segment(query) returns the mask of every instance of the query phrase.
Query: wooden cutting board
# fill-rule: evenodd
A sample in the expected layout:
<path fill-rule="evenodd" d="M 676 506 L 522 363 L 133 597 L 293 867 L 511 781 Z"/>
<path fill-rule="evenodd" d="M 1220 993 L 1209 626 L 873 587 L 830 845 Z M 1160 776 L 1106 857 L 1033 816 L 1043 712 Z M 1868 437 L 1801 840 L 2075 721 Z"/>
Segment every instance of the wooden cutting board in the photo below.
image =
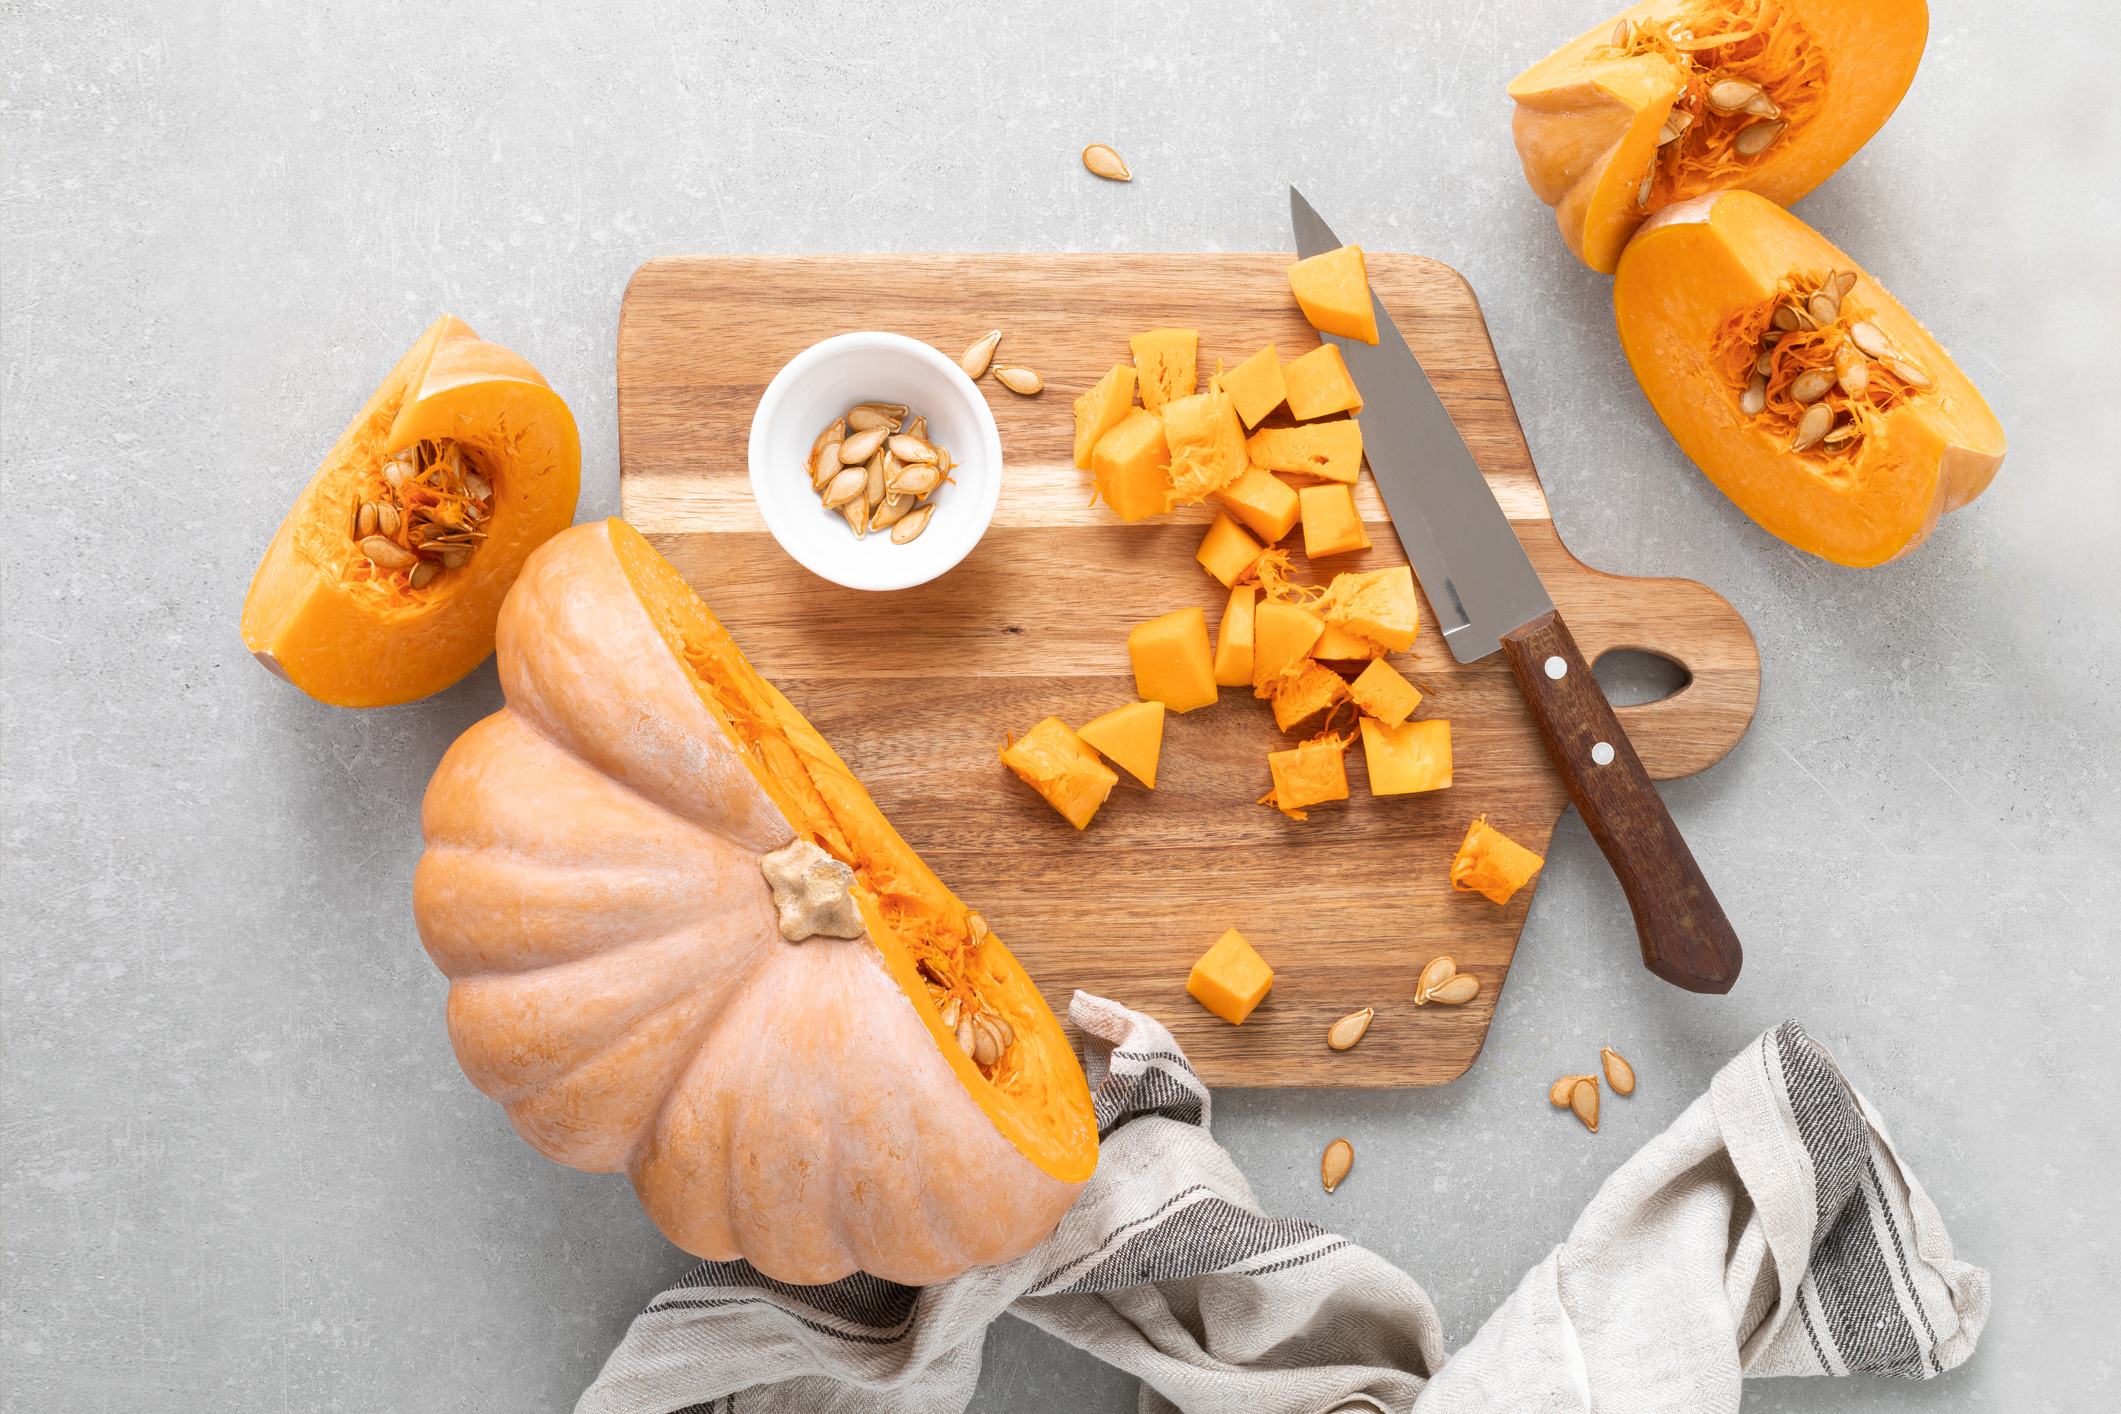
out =
<path fill-rule="evenodd" d="M 1428 695 L 1416 715 L 1451 719 L 1456 778 L 1446 791 L 1371 798 L 1359 744 L 1347 756 L 1352 797 L 1295 822 L 1256 801 L 1270 786 L 1266 754 L 1290 745 L 1249 690 L 1225 689 L 1218 705 L 1168 717 L 1156 791 L 1125 775 L 1091 825 L 1079 833 L 999 763 L 998 747 L 1051 713 L 1073 726 L 1135 699 L 1125 637 L 1133 624 L 1193 604 L 1217 621 L 1227 594 L 1193 559 L 1209 507 L 1126 525 L 1090 501 L 1091 477 L 1071 464 L 1072 399 L 1128 354 L 1128 335 L 1161 325 L 1199 329 L 1202 378 L 1273 341 L 1284 362 L 1318 344 L 1288 292 L 1285 254 L 665 258 L 641 267 L 624 296 L 617 356 L 623 514 L 687 577 L 753 660 L 841 752 L 900 831 L 1032 971 L 1058 1014 L 1078 987 L 1150 1012 L 1170 1026 L 1200 1073 L 1215 1086 L 1437 1085 L 1461 1075 L 1479 1053 L 1534 892 L 1525 888 L 1506 907 L 1449 888 L 1447 866 L 1474 815 L 1542 854 L 1566 801 L 1502 655 L 1457 665 L 1427 612 L 1413 652 L 1392 659 Z M 964 563 L 931 584 L 888 595 L 845 590 L 798 567 L 768 534 L 748 491 L 747 444 L 754 403 L 783 363 L 818 339 L 853 330 L 896 330 L 955 355 L 995 326 L 1006 330 L 998 361 L 1037 369 L 1047 391 L 1027 399 L 983 379 L 1005 452 L 1004 487 L 994 525 Z M 1759 690 L 1759 658 L 1746 624 L 1721 596 L 1691 580 L 1618 578 L 1585 567 L 1560 543 L 1473 292 L 1454 270 L 1422 257 L 1370 254 L 1370 274 L 1468 441 L 1588 660 L 1616 647 L 1649 650 L 1685 665 L 1692 682 L 1669 699 L 1618 711 L 1650 775 L 1664 780 L 1701 771 L 1728 753 L 1750 723 Z M 1241 1028 L 1212 1017 L 1183 991 L 1190 964 L 1233 924 L 1277 970 L 1272 994 Z M 1405 562 L 1367 470 L 1357 495 L 1374 549 L 1307 567 L 1296 535 L 1299 581 Z M 1411 1005 L 1417 971 L 1440 953 L 1482 980 L 1479 995 L 1463 1008 Z M 1336 1054 L 1322 1040 L 1331 1020 L 1367 1005 L 1379 1015 L 1359 1047 Z M 1615 950 L 1611 967 L 1639 967 L 1633 951 Z"/>

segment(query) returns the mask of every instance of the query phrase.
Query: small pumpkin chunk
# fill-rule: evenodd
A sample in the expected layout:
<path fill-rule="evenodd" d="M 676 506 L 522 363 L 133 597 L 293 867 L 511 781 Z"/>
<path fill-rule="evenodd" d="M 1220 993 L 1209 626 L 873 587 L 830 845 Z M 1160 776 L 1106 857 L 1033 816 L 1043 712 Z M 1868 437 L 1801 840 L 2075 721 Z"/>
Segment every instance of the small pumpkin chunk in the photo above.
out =
<path fill-rule="evenodd" d="M 1229 371 L 1218 376 L 1217 385 L 1230 396 L 1247 430 L 1256 426 L 1262 418 L 1285 400 L 1287 392 L 1274 346 L 1270 344 Z"/>
<path fill-rule="evenodd" d="M 1082 727 L 1077 735 L 1105 756 L 1124 768 L 1146 787 L 1154 789 L 1166 708 L 1162 702 L 1148 701 L 1130 704 L 1100 717 Z"/>
<path fill-rule="evenodd" d="M 1339 483 L 1328 483 L 1304 488 L 1299 494 L 1306 554 L 1312 560 L 1336 554 L 1371 548 L 1348 487 Z"/>
<path fill-rule="evenodd" d="M 1180 610 L 1136 626 L 1127 637 L 1139 695 L 1143 700 L 1161 702 L 1171 711 L 1181 713 L 1216 703 L 1218 696 L 1203 610 L 1197 607 Z"/>
<path fill-rule="evenodd" d="M 1353 740 L 1349 737 L 1327 737 L 1306 742 L 1288 751 L 1269 753 L 1269 765 L 1275 787 L 1258 803 L 1274 805 L 1293 820 L 1307 820 L 1306 806 L 1349 798 L 1343 755 Z"/>
<path fill-rule="evenodd" d="M 1319 348 L 1297 358 L 1282 369 L 1290 414 L 1300 421 L 1308 421 L 1342 411 L 1360 412 L 1362 399 L 1337 345 L 1322 344 Z"/>
<path fill-rule="evenodd" d="M 1319 606 L 1324 618 L 1362 637 L 1381 643 L 1392 652 L 1404 652 L 1413 647 L 1421 620 L 1410 566 L 1400 566 L 1387 569 L 1362 572 L 1344 572 L 1335 576 Z"/>
<path fill-rule="evenodd" d="M 1405 721 L 1422 700 L 1422 693 L 1386 661 L 1378 657 L 1350 685 L 1351 697 L 1361 711 L 1387 727 L 1397 727 Z"/>
<path fill-rule="evenodd" d="M 1286 733 L 1295 731 L 1318 719 L 1350 696 L 1348 684 L 1339 674 L 1313 660 L 1304 664 L 1294 677 L 1285 679 L 1276 685 L 1271 700 L 1277 728 Z"/>
<path fill-rule="evenodd" d="M 1137 373 L 1131 365 L 1117 364 L 1087 393 L 1074 401 L 1075 430 L 1073 448 L 1073 464 L 1080 469 L 1091 470 L 1093 453 L 1101 438 L 1130 413 Z"/>
<path fill-rule="evenodd" d="M 1286 536 L 1300 520 L 1300 502 L 1296 491 L 1267 470 L 1255 465 L 1250 465 L 1238 479 L 1214 493 L 1212 498 L 1231 515 L 1269 543 Z"/>
<path fill-rule="evenodd" d="M 1412 793 L 1447 788 L 1453 783 L 1449 721 L 1440 719 L 1409 721 L 1395 727 L 1365 716 L 1360 722 L 1372 795 Z"/>
<path fill-rule="evenodd" d="M 1227 588 L 1250 571 L 1265 548 L 1225 513 L 1218 512 L 1196 553 L 1197 560 Z"/>
<path fill-rule="evenodd" d="M 1095 751 L 1056 717 L 1048 717 L 1000 752 L 1001 760 L 1079 830 L 1088 824 L 1117 781 L 1117 775 L 1100 760 Z"/>
<path fill-rule="evenodd" d="M 1243 428 L 1228 393 L 1212 391 L 1169 401 L 1158 412 L 1163 419 L 1170 456 L 1171 505 L 1195 504 L 1241 477 L 1248 466 Z"/>
<path fill-rule="evenodd" d="M 1219 686 L 1241 687 L 1251 685 L 1254 651 L 1254 618 L 1258 586 L 1250 584 L 1233 585 L 1216 637 L 1213 676 Z"/>
<path fill-rule="evenodd" d="M 1193 966 L 1187 985 L 1188 992 L 1215 1014 L 1234 1025 L 1241 1025 L 1266 996 L 1273 982 L 1273 971 L 1234 927 L 1226 932 Z"/>
<path fill-rule="evenodd" d="M 1367 661 L 1381 658 L 1386 651 L 1382 645 L 1360 637 L 1337 624 L 1328 622 L 1318 640 L 1313 646 L 1310 656 L 1316 659 L 1335 661 Z"/>
<path fill-rule="evenodd" d="M 1163 420 L 1148 411 L 1134 409 L 1098 441 L 1091 457 L 1097 492 L 1123 521 L 1133 521 L 1164 512 L 1170 505 L 1169 453 Z"/>
<path fill-rule="evenodd" d="M 1197 387 L 1197 330 L 1165 328 L 1131 336 L 1130 347 L 1134 356 L 1143 408 L 1153 412 L 1178 399 L 1194 395 Z"/>
<path fill-rule="evenodd" d="M 1472 822 L 1451 867 L 1451 883 L 1456 890 L 1479 892 L 1497 904 L 1504 904 L 1543 867 L 1543 858 L 1515 843 L 1486 823 L 1484 814 Z"/>
<path fill-rule="evenodd" d="M 1363 452 L 1360 422 L 1352 418 L 1294 427 L 1261 429 L 1247 440 L 1247 455 L 1252 463 L 1272 471 L 1296 473 L 1352 485 L 1358 480 Z"/>
<path fill-rule="evenodd" d="M 1292 290 L 1307 320 L 1320 332 L 1351 338 L 1373 345 L 1379 342 L 1363 254 L 1359 246 L 1348 245 L 1304 259 L 1288 267 Z"/>
<path fill-rule="evenodd" d="M 1252 681 L 1257 697 L 1268 697 L 1278 682 L 1299 672 L 1324 627 L 1323 620 L 1302 607 L 1280 602 L 1258 604 L 1254 619 L 1254 644 Z"/>

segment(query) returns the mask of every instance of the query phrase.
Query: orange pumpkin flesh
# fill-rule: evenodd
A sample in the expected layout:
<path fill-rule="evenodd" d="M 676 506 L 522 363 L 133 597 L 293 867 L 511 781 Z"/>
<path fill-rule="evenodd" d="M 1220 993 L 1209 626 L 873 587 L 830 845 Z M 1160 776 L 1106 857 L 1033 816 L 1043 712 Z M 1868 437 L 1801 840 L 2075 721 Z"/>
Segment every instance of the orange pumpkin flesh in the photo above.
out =
<path fill-rule="evenodd" d="M 267 667 L 321 701 L 353 708 L 410 702 L 450 686 L 491 654 L 500 605 L 528 553 L 572 521 L 579 488 L 580 450 L 575 423 L 566 405 L 527 361 L 500 345 L 483 342 L 462 322 L 446 315 L 429 328 L 384 381 L 324 459 L 267 548 L 245 602 L 241 628 L 246 645 Z M 420 444 L 445 445 L 453 441 L 492 488 L 490 516 L 479 526 L 486 534 L 464 564 L 415 589 L 405 571 L 384 572 L 360 551 L 352 524 L 355 508 L 382 493 L 386 458 Z"/>
<path fill-rule="evenodd" d="M 1803 222 L 1755 194 L 1714 194 L 1663 211 L 1636 234 L 1621 261 L 1613 289 L 1618 337 L 1648 399 L 1686 455 L 1756 522 L 1785 541 L 1841 565 L 1874 566 L 1910 552 L 1930 534 L 1942 514 L 1972 501 L 1993 479 L 2006 451 L 2004 432 L 1979 392 L 1923 327 L 1853 261 Z M 1829 366 L 1834 345 L 1847 357 L 1854 344 L 1842 335 L 1860 315 L 1932 386 L 1915 388 L 1890 374 L 1890 360 L 1879 360 L 1862 396 L 1851 399 L 1835 389 L 1824 400 L 1868 429 L 1849 447 L 1792 451 L 1791 426 L 1800 407 L 1785 396 L 1798 366 Z M 1793 334 L 1777 347 L 1768 413 L 1748 416 L 1741 403 L 1762 333 L 1791 288 L 1813 288 L 1830 272 L 1854 273 L 1841 318 L 1822 331 Z"/>
<path fill-rule="evenodd" d="M 628 1172 L 646 1211 L 675 1244 L 708 1259 L 746 1258 L 774 1279 L 815 1284 L 860 1270 L 915 1285 L 1022 1254 L 1051 1230 L 1097 1162 L 1095 1122 L 1087 1086 L 1058 1024 L 1020 965 L 896 834 L 843 762 L 780 693 L 758 675 L 708 610 L 637 532 L 617 520 L 565 530 L 530 558 L 499 616 L 499 667 L 507 708 L 467 731 L 440 763 L 422 808 L 427 847 L 415 880 L 415 914 L 428 953 L 450 980 L 449 1031 L 466 1074 L 543 1154 L 580 1169 Z M 758 858 L 800 836 L 852 867 L 865 937 L 784 941 Z M 992 1004 L 1016 1036 L 992 1067 L 979 1067 L 942 1023 L 938 995 Z"/>
<path fill-rule="evenodd" d="M 1540 199 L 1552 207 L 1569 249 L 1595 270 L 1611 273 L 1635 227 L 1656 211 L 1713 190 L 1745 188 L 1785 207 L 1802 197 L 1841 166 L 1889 117 L 1911 82 L 1926 40 L 1928 18 L 1925 0 L 1644 0 L 1543 58 L 1512 81 L 1513 131 L 1526 178 Z M 1721 110 L 1709 100 L 1712 86 L 1730 79 L 1762 88 L 1773 113 Z M 1742 152 L 1738 135 L 1756 123 L 1786 123 L 1758 153 Z M 1669 120 L 1685 130 L 1664 144 Z"/>

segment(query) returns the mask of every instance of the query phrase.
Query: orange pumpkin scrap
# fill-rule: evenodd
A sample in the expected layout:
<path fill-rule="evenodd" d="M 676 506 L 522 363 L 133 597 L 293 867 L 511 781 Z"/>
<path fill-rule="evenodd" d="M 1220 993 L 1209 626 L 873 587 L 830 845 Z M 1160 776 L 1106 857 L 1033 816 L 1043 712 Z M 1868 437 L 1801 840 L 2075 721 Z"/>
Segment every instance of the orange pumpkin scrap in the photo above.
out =
<path fill-rule="evenodd" d="M 1163 420 L 1147 410 L 1133 409 L 1096 442 L 1091 459 L 1097 493 L 1123 521 L 1133 521 L 1164 512 L 1170 505 L 1169 449 Z"/>
<path fill-rule="evenodd" d="M 1483 814 L 1472 822 L 1451 866 L 1451 881 L 1455 890 L 1479 892 L 1497 904 L 1507 904 L 1514 893 L 1543 868 L 1543 858 L 1515 843 L 1488 825 Z"/>
<path fill-rule="evenodd" d="M 1197 383 L 1197 330 L 1165 328 L 1134 335 L 1130 339 L 1143 407 L 1152 412 L 1175 400 L 1195 395 Z"/>
<path fill-rule="evenodd" d="M 1423 698 L 1420 691 L 1381 657 L 1370 663 L 1350 685 L 1350 694 L 1358 709 L 1387 727 L 1396 727 L 1405 722 Z"/>
<path fill-rule="evenodd" d="M 1269 544 L 1287 535 L 1300 519 L 1300 503 L 1296 491 L 1265 469 L 1251 464 L 1238 479 L 1214 493 L 1211 499 Z"/>
<path fill-rule="evenodd" d="M 1302 422 L 1344 411 L 1359 412 L 1363 401 L 1336 345 L 1323 344 L 1319 348 L 1299 357 L 1283 367 L 1282 372 L 1287 391 L 1287 402 L 1291 415 Z"/>
<path fill-rule="evenodd" d="M 1299 493 L 1306 557 L 1314 561 L 1331 555 L 1371 548 L 1348 486 L 1335 482 L 1305 487 Z"/>
<path fill-rule="evenodd" d="M 1196 553 L 1197 560 L 1227 588 L 1249 572 L 1265 547 L 1237 524 L 1227 513 L 1218 512 Z"/>
<path fill-rule="evenodd" d="M 1286 388 L 1274 344 L 1268 345 L 1227 372 L 1218 375 L 1215 384 L 1230 395 L 1246 429 L 1254 428 L 1262 418 L 1286 399 Z"/>
<path fill-rule="evenodd" d="M 1271 700 L 1277 728 L 1285 733 L 1298 730 L 1349 699 L 1349 686 L 1339 674 L 1312 660 L 1303 664 L 1294 676 L 1280 680 L 1272 690 Z"/>
<path fill-rule="evenodd" d="M 1154 789 L 1166 708 L 1163 703 L 1151 701 L 1133 703 L 1106 714 L 1083 726 L 1076 735 L 1134 776 L 1146 787 Z"/>
<path fill-rule="evenodd" d="M 1316 615 L 1294 604 L 1269 601 L 1257 605 L 1254 615 L 1253 683 L 1256 697 L 1269 698 L 1278 682 L 1300 672 L 1324 627 L 1324 622 Z"/>
<path fill-rule="evenodd" d="M 1247 686 L 1251 684 L 1254 656 L 1254 618 L 1258 587 L 1251 584 L 1239 584 L 1232 587 L 1216 636 L 1212 675 L 1218 686 Z"/>
<path fill-rule="evenodd" d="M 562 531 L 527 560 L 498 617 L 498 668 L 506 708 L 469 729 L 446 753 L 426 791 L 413 908 L 422 943 L 449 981 L 448 1031 L 465 1074 L 542 1154 L 578 1169 L 627 1172 L 644 1207 L 671 1242 L 703 1259 L 747 1260 L 776 1281 L 813 1285 L 860 1271 L 921 1285 L 1025 1253 L 1051 1230 L 1097 1162 L 1094 1108 L 1067 1039 L 1032 982 L 991 931 L 905 845 L 834 750 L 744 658 L 721 625 L 638 533 L 612 520 Z"/>
<path fill-rule="evenodd" d="M 1021 779 L 1043 797 L 1078 830 L 1085 828 L 1117 782 L 1117 777 L 1085 742 L 1056 718 L 1050 716 L 1000 750 L 1000 759 Z"/>
<path fill-rule="evenodd" d="M 1621 260 L 1613 291 L 1619 338 L 1645 394 L 1681 448 L 1707 476 L 1763 528 L 1802 549 L 1844 566 L 1872 566 L 1903 556 L 1926 540 L 1943 514 L 1969 503 L 1987 487 L 2005 458 L 2006 435 L 1978 390 L 1921 324 L 1847 256 L 1792 215 L 1752 193 L 1732 191 L 1669 207 L 1642 228 Z"/>
<path fill-rule="evenodd" d="M 1218 694 L 1203 610 L 1196 607 L 1176 611 L 1136 626 L 1127 636 L 1139 698 L 1163 703 L 1170 711 L 1181 713 L 1216 703 Z"/>
<path fill-rule="evenodd" d="M 1452 784 L 1452 760 L 1449 721 L 1441 719 L 1409 721 L 1393 727 L 1371 717 L 1362 717 L 1360 725 L 1372 795 L 1404 794 L 1447 788 Z"/>
<path fill-rule="evenodd" d="M 1234 927 L 1226 932 L 1193 966 L 1187 985 L 1188 992 L 1215 1014 L 1234 1025 L 1241 1025 L 1272 988 L 1273 971 Z"/>
<path fill-rule="evenodd" d="M 349 708 L 409 703 L 455 683 L 493 652 L 499 607 L 528 555 L 573 520 L 579 485 L 580 443 L 570 409 L 528 362 L 447 315 L 432 324 L 383 382 L 331 449 L 281 525 L 254 575 L 240 621 L 245 644 L 265 666 L 320 701 Z"/>
<path fill-rule="evenodd" d="M 1261 429 L 1247 440 L 1247 455 L 1252 464 L 1274 471 L 1296 473 L 1353 485 L 1358 480 L 1363 452 L 1359 421 L 1352 418 L 1294 427 Z"/>
<path fill-rule="evenodd" d="M 1308 818 L 1303 807 L 1349 797 L 1343 755 L 1355 738 L 1329 736 L 1303 743 L 1293 749 L 1268 754 L 1274 788 L 1257 803 L 1272 804 L 1291 819 L 1301 821 Z"/>
<path fill-rule="evenodd" d="M 1288 267 L 1292 290 L 1309 323 L 1322 332 L 1355 339 L 1373 346 L 1379 342 L 1363 254 L 1358 246 L 1348 245 L 1301 260 Z"/>
<path fill-rule="evenodd" d="M 1229 394 L 1216 390 L 1166 402 L 1158 412 L 1164 421 L 1170 460 L 1170 505 L 1195 504 L 1240 478 L 1247 468 L 1244 431 Z"/>
<path fill-rule="evenodd" d="M 1512 81 L 1513 131 L 1525 175 L 1537 196 L 1552 207 L 1568 248 L 1595 270 L 1612 272 L 1637 225 L 1657 211 L 1718 189 L 1747 189 L 1778 205 L 1791 205 L 1839 168 L 1891 114 L 1910 84 L 1925 45 L 1928 20 L 1925 0 L 1679 0 L 1644 0 L 1546 56 Z"/>
<path fill-rule="evenodd" d="M 1382 645 L 1363 638 L 1329 621 L 1310 651 L 1310 656 L 1316 659 L 1340 662 L 1373 660 L 1380 658 L 1387 650 Z"/>
<path fill-rule="evenodd" d="M 1410 650 L 1419 632 L 1419 609 L 1410 566 L 1402 566 L 1366 572 L 1345 572 L 1335 576 L 1317 606 L 1324 618 L 1397 653 Z"/>
<path fill-rule="evenodd" d="M 1080 469 L 1091 470 L 1093 451 L 1102 437 L 1126 418 L 1130 411 L 1135 387 L 1136 371 L 1131 365 L 1117 364 L 1089 392 L 1074 400 L 1073 464 Z"/>

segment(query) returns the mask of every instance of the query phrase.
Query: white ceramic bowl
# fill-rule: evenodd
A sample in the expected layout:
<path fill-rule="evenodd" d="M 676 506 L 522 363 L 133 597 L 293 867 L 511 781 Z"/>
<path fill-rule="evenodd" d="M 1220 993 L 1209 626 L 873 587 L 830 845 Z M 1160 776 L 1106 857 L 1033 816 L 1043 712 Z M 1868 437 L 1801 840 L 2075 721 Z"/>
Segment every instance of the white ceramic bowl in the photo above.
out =
<path fill-rule="evenodd" d="M 957 565 L 979 541 L 993 518 L 1000 492 L 1002 461 L 998 430 L 984 396 L 955 362 L 919 340 L 885 332 L 857 332 L 826 339 L 795 356 L 771 381 L 756 407 L 750 433 L 749 470 L 753 495 L 766 524 L 783 549 L 809 570 L 837 584 L 860 590 L 887 591 L 926 583 Z M 892 543 L 888 531 L 870 533 L 857 542 L 843 516 L 823 507 L 807 476 L 807 463 L 816 434 L 864 400 L 907 404 L 913 416 L 926 416 L 929 440 L 947 449 L 956 464 L 952 477 L 932 498 L 936 507 L 923 534 L 906 545 Z"/>

